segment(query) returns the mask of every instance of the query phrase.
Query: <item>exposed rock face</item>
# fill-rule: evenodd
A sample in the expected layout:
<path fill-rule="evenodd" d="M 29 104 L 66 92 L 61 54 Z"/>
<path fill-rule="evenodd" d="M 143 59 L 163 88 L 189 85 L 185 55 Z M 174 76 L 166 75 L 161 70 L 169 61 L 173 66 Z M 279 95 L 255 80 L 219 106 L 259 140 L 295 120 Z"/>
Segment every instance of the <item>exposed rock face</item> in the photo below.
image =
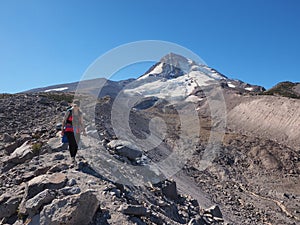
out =
<path fill-rule="evenodd" d="M 107 146 L 115 151 L 121 156 L 127 157 L 129 160 L 134 161 L 142 156 L 142 151 L 138 150 L 136 146 L 135 146 L 131 143 L 127 141 L 117 140 L 113 140 L 107 144 Z"/>
<path fill-rule="evenodd" d="M 53 201 L 50 205 L 45 206 L 41 212 L 40 219 L 40 225 L 58 225 L 62 224 L 69 225 L 77 225 L 88 224 L 92 221 L 93 217 L 99 206 L 99 202 L 95 195 L 92 192 L 88 191 L 79 195 L 73 196 L 69 196 L 62 199 L 58 199 Z"/>
<path fill-rule="evenodd" d="M 22 197 L 20 196 L 10 196 L 6 194 L 5 194 L 1 196 L 0 197 L 0 219 L 7 217 L 9 217 L 16 213 L 17 210 Z"/>
<path fill-rule="evenodd" d="M 29 199 L 25 204 L 26 211 L 25 212 L 26 215 L 33 216 L 37 214 L 41 208 L 43 206 L 49 203 L 55 198 L 56 194 L 54 191 L 47 189 L 32 197 L 34 198 Z"/>
<path fill-rule="evenodd" d="M 62 173 L 55 173 L 57 174 L 49 175 L 41 175 L 30 180 L 28 184 L 28 191 L 27 198 L 29 199 L 31 198 L 42 191 L 46 189 L 48 189 L 52 190 L 59 189 L 65 186 L 67 179 L 66 175 Z"/>
<path fill-rule="evenodd" d="M 6 157 L 3 161 L 2 161 L 4 165 L 3 166 L 2 171 L 5 172 L 7 171 L 16 165 L 24 162 L 29 159 L 33 157 L 34 154 L 30 145 L 26 142 L 23 145 L 13 151 L 11 155 Z"/>

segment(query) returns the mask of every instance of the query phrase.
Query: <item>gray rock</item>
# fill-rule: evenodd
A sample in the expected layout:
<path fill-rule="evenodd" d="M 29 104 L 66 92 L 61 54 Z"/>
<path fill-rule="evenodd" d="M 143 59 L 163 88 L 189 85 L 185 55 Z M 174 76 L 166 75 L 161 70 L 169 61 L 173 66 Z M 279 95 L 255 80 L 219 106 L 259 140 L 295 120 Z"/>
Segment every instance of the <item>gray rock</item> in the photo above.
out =
<path fill-rule="evenodd" d="M 143 207 L 144 206 L 128 205 L 127 207 L 122 210 L 123 214 L 137 216 L 147 216 L 148 214 L 147 212 L 147 208 Z"/>
<path fill-rule="evenodd" d="M 69 186 L 75 186 L 73 185 L 77 184 L 76 180 L 73 178 L 71 179 L 67 182 L 68 187 Z"/>
<path fill-rule="evenodd" d="M 115 188 L 113 188 L 110 192 L 111 195 L 114 195 L 119 198 L 121 197 L 121 191 L 119 189 Z"/>
<path fill-rule="evenodd" d="M 62 144 L 61 142 L 61 138 L 55 137 L 50 139 L 49 139 L 47 143 L 47 146 L 49 146 L 52 153 L 53 152 L 58 152 L 66 149 L 68 145 L 68 143 L 66 143 Z"/>
<path fill-rule="evenodd" d="M 16 142 L 12 142 L 14 143 L 9 143 L 4 146 L 4 149 L 6 153 L 10 155 L 11 153 L 15 151 L 18 146 L 18 143 Z"/>
<path fill-rule="evenodd" d="M 178 194 L 176 184 L 176 182 L 172 181 L 165 181 L 165 182 L 162 187 L 162 192 L 165 196 L 171 200 L 177 200 L 178 198 Z"/>
<path fill-rule="evenodd" d="M 2 172 L 5 172 L 9 170 L 13 167 L 18 164 L 23 163 L 27 160 L 32 158 L 34 155 L 31 148 L 31 144 L 30 146 L 26 141 L 23 145 L 16 149 L 14 151 L 10 156 L 3 158 L 3 162 L 4 164 L 2 168 Z"/>
<path fill-rule="evenodd" d="M 28 225 L 39 225 L 40 224 L 39 220 L 40 222 L 40 214 L 38 214 L 34 215 L 31 219 L 31 220 Z"/>
<path fill-rule="evenodd" d="M 138 149 L 138 147 L 134 144 L 128 141 L 122 140 L 114 140 L 110 141 L 107 145 L 108 148 L 115 149 L 118 147 L 126 146 L 127 147 L 133 149 Z"/>
<path fill-rule="evenodd" d="M 54 154 L 53 160 L 62 160 L 66 157 L 62 154 L 56 154 L 55 156 Z"/>
<path fill-rule="evenodd" d="M 132 149 L 125 146 L 118 146 L 116 149 L 116 150 L 119 155 L 127 157 L 130 160 L 136 160 L 134 159 L 138 158 L 142 156 L 142 151 L 136 149 Z"/>
<path fill-rule="evenodd" d="M 208 212 L 214 217 L 219 218 L 223 218 L 223 216 L 220 209 L 218 205 L 214 205 L 216 206 L 213 206 L 206 210 Z"/>
<path fill-rule="evenodd" d="M 56 195 L 54 191 L 47 189 L 46 189 L 32 198 L 27 201 L 25 205 L 26 210 L 25 214 L 32 216 L 38 213 L 41 207 L 46 204 L 50 203 L 55 197 Z"/>
<path fill-rule="evenodd" d="M 60 224 L 69 225 L 76 225 L 89 224 L 92 220 L 99 206 L 99 202 L 95 195 L 92 192 L 88 191 L 76 196 L 68 196 L 62 199 L 56 199 L 50 204 L 44 207 L 40 214 L 40 225 L 62 225 Z"/>
<path fill-rule="evenodd" d="M 55 173 L 63 171 L 68 169 L 70 167 L 66 164 L 58 164 L 60 165 L 56 165 L 50 168 L 47 173 Z"/>
<path fill-rule="evenodd" d="M 28 182 L 28 188 L 27 199 L 29 199 L 46 189 L 52 189 L 50 190 L 60 189 L 66 185 L 67 179 L 66 175 L 62 173 L 57 173 L 55 174 L 50 175 L 48 174 L 39 176 L 34 178 Z"/>
<path fill-rule="evenodd" d="M 4 133 L 3 136 L 3 142 L 9 143 L 7 142 L 13 142 L 14 141 L 14 137 L 8 134 L 9 133 Z"/>
<path fill-rule="evenodd" d="M 21 202 L 22 197 L 20 196 L 15 196 L 11 197 L 11 195 L 7 194 L 3 194 L 5 195 L 0 196 L 0 219 L 4 218 L 5 217 L 7 218 L 11 216 L 16 213 L 20 202 Z"/>
<path fill-rule="evenodd" d="M 14 151 L 11 155 L 11 157 L 17 157 L 22 158 L 26 156 L 29 152 L 33 152 L 31 150 L 31 145 L 27 143 L 29 142 L 27 141 L 24 143 L 19 147 L 14 150 Z"/>
<path fill-rule="evenodd" d="M 78 187 L 66 187 L 62 189 L 61 190 L 64 195 L 72 195 L 79 194 L 81 191 L 82 190 Z"/>

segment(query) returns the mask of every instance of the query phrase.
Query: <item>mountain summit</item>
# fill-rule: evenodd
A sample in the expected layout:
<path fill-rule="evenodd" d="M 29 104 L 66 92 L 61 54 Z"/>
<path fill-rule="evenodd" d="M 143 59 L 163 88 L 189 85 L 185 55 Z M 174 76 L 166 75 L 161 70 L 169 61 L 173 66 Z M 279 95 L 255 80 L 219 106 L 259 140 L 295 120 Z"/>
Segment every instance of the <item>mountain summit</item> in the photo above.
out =
<path fill-rule="evenodd" d="M 208 74 L 207 75 L 212 77 L 212 78 L 221 80 L 223 79 L 227 79 L 227 77 L 214 70 L 203 64 L 198 64 L 194 61 L 183 56 L 173 53 L 169 53 L 160 59 L 160 61 L 154 65 L 144 74 L 138 79 L 140 79 L 153 76 L 159 76 L 160 78 L 164 78 L 169 79 L 176 78 L 192 72 L 196 71 Z"/>
<path fill-rule="evenodd" d="M 194 95 L 205 88 L 216 86 L 220 86 L 225 89 L 240 93 L 249 92 L 260 92 L 264 90 L 264 88 L 256 85 L 251 85 L 238 80 L 233 80 L 228 78 L 222 74 L 206 65 L 196 63 L 195 61 L 173 53 L 170 53 L 160 59 L 161 60 L 154 65 L 144 74 L 128 86 L 124 92 L 130 95 L 140 94 L 146 97 L 155 97 L 167 99 L 172 101 L 183 100 L 196 102 L 201 100 L 201 97 Z"/>

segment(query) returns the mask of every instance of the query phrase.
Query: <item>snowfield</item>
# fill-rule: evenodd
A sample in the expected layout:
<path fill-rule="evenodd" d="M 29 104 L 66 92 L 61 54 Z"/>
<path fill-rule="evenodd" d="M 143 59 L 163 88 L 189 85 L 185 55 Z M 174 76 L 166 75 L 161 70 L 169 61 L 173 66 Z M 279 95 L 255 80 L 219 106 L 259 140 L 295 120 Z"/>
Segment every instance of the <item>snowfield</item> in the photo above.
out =
<path fill-rule="evenodd" d="M 162 99 L 166 99 L 170 101 L 175 100 L 183 100 L 187 98 L 193 92 L 196 87 L 200 87 L 208 86 L 212 82 L 216 80 L 199 71 L 191 71 L 191 72 L 182 76 L 172 79 L 167 79 L 156 80 L 152 82 L 145 83 L 142 85 L 131 89 L 127 89 L 124 91 L 126 94 L 133 95 L 137 94 L 142 95 L 145 97 L 149 97 L 154 96 Z M 192 98 L 189 101 L 195 102 L 196 98 Z"/>

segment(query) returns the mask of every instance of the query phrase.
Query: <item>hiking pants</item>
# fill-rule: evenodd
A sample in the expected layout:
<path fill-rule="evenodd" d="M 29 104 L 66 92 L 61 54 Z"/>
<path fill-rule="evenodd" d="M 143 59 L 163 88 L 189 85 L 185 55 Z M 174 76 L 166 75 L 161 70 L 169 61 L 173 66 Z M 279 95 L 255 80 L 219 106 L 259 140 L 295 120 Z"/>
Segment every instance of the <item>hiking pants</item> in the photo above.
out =
<path fill-rule="evenodd" d="M 72 132 L 68 131 L 64 133 L 66 134 L 68 141 L 69 145 L 69 149 L 71 157 L 75 157 L 77 153 L 78 149 L 78 145 L 80 140 L 80 135 L 79 133 L 74 135 L 74 132 Z"/>

